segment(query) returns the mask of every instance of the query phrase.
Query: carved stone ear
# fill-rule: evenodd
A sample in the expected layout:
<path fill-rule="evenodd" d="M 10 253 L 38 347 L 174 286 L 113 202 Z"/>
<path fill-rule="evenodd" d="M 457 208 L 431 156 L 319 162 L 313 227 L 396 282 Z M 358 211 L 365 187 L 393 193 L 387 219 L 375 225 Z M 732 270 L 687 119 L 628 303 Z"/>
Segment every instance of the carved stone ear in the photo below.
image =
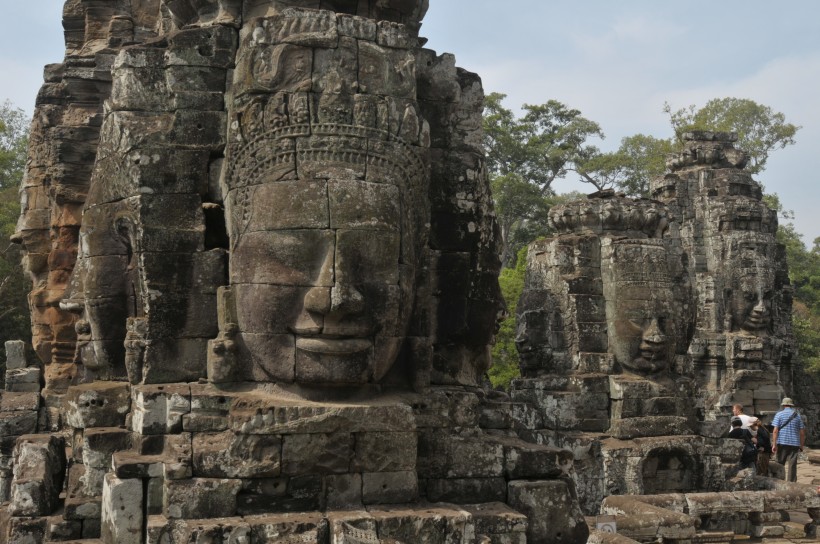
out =
<path fill-rule="evenodd" d="M 723 307 L 724 311 L 723 320 L 723 331 L 728 332 L 732 331 L 733 324 L 732 311 L 730 306 L 733 294 L 732 289 L 724 289 Z"/>

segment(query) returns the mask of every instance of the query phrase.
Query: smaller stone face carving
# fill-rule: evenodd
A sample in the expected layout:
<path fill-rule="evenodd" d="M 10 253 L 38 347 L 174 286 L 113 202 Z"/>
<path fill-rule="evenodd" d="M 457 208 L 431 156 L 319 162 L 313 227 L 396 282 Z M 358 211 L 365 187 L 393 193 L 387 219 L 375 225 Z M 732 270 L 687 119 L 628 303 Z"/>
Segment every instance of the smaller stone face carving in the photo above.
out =
<path fill-rule="evenodd" d="M 131 383 L 139 383 L 142 378 L 142 374 L 145 363 L 145 353 L 147 345 L 147 340 L 146 340 L 148 324 L 144 317 L 133 317 L 127 319 L 126 326 L 127 331 L 124 342 L 125 352 L 125 365 L 127 374 Z"/>
<path fill-rule="evenodd" d="M 763 335 L 769 332 L 771 321 L 773 292 L 771 288 L 774 282 L 773 274 L 764 270 L 742 270 L 735 276 L 732 289 L 729 294 L 729 311 L 731 315 L 731 331 L 736 332 L 740 331 L 755 335 Z"/>
<path fill-rule="evenodd" d="M 553 355 L 555 351 L 561 351 L 566 349 L 561 332 L 563 328 L 561 316 L 556 299 L 549 291 L 543 290 L 528 290 L 520 300 L 517 309 L 516 347 L 519 353 L 520 365 L 523 371 L 553 368 Z"/>
<path fill-rule="evenodd" d="M 670 328 L 671 317 L 667 305 L 648 288 L 624 289 L 622 296 L 614 303 L 615 311 L 610 329 L 610 340 L 616 360 L 626 369 L 642 373 L 651 373 L 668 367 L 673 355 L 673 346 L 670 340 L 671 332 L 667 332 Z"/>
<path fill-rule="evenodd" d="M 659 240 L 622 240 L 611 243 L 610 270 L 603 272 L 605 297 L 607 295 L 607 325 L 610 349 L 616 360 L 624 369 L 639 373 L 652 373 L 668 368 L 674 356 L 677 337 L 676 313 L 666 249 Z"/>

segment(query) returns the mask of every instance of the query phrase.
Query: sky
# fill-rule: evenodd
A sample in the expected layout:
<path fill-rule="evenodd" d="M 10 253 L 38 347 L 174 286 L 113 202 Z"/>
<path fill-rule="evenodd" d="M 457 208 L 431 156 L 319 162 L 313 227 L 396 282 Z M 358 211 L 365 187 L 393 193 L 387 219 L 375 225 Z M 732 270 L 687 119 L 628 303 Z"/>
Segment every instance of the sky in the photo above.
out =
<path fill-rule="evenodd" d="M 787 121 L 802 127 L 796 136 L 797 144 L 771 154 L 766 170 L 758 176 L 768 192 L 777 192 L 785 208 L 795 212 L 794 223 L 808 245 L 820 234 L 820 25 L 820 3 L 816 0 L 690 0 L 686 3 L 654 0 L 433 0 L 421 31 L 431 49 L 455 54 L 459 66 L 482 75 L 485 91 L 506 93 L 505 106 L 517 113 L 523 103 L 538 104 L 557 99 L 600 124 L 607 138 L 595 144 L 607 151 L 617 148 L 622 137 L 640 133 L 666 138 L 672 135 L 663 106 L 666 101 L 675 109 L 704 104 L 711 98 L 733 97 L 751 99 L 785 114 Z M 0 96 L 31 114 L 44 65 L 63 60 L 61 17 L 63 0 L 6 1 L 0 27 Z M 571 179 L 554 183 L 557 192 L 590 188 Z"/>

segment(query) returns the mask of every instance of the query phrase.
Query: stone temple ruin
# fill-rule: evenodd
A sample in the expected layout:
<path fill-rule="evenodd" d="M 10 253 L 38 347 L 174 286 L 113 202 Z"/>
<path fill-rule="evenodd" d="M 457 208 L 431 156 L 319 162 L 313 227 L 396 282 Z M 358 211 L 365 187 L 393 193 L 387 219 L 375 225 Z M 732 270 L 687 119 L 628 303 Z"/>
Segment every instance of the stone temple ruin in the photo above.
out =
<path fill-rule="evenodd" d="M 604 512 L 635 515 L 628 520 L 634 536 L 686 540 L 693 537 L 697 528 L 691 517 L 716 514 L 711 526 L 747 531 L 747 527 L 723 516 L 739 515 L 754 536 L 783 534 L 778 511 L 783 509 L 785 488 L 800 498 L 787 503 L 795 509 L 808 508 L 814 521 L 820 514 L 816 493 L 810 487 L 786 486 L 764 477 L 754 483 L 727 481 L 726 463 L 738 460 L 736 445 L 726 439 L 732 405 L 738 403 L 767 421 L 780 409 L 780 400 L 792 391 L 794 343 L 791 330 L 791 300 L 783 246 L 776 242 L 777 215 L 761 201 L 761 188 L 744 169 L 747 156 L 733 147 L 734 134 L 698 132 L 686 134 L 684 151 L 668 160 L 669 173 L 651 183 L 652 199 L 633 200 L 607 192 L 551 209 L 549 219 L 555 235 L 530 245 L 524 294 L 519 304 L 517 344 L 521 355 L 522 378 L 513 383 L 512 399 L 521 402 L 543 422 L 543 428 L 520 433 L 529 440 L 574 451 L 577 491 L 584 512 Z M 737 495 L 752 490 L 767 490 L 766 507 L 760 494 Z M 682 533 L 662 526 L 685 523 Z"/>
<path fill-rule="evenodd" d="M 553 237 L 532 244 L 518 325 L 523 374 L 509 395 L 482 388 L 496 323 L 504 310 L 498 286 L 498 236 L 480 142 L 483 95 L 479 77 L 456 67 L 452 56 L 424 49 L 419 33 L 426 0 L 68 0 L 64 9 L 66 60 L 48 67 L 35 111 L 18 234 L 31 278 L 32 347 L 10 341 L 0 409 L 0 533 L 7 542 L 417 544 L 512 544 L 586 541 L 590 531 L 583 514 L 614 514 L 626 539 L 707 540 L 704 523 L 741 532 L 776 534 L 780 509 L 801 508 L 820 519 L 816 493 L 765 478 L 726 479 L 739 445 L 724 438 L 733 401 L 770 415 L 792 387 L 790 304 L 781 248 L 775 241 L 776 216 L 760 201 L 760 188 L 742 168 L 745 158 L 726 134 L 694 134 L 666 177 L 653 183 L 653 201 L 602 194 L 552 210 Z"/>

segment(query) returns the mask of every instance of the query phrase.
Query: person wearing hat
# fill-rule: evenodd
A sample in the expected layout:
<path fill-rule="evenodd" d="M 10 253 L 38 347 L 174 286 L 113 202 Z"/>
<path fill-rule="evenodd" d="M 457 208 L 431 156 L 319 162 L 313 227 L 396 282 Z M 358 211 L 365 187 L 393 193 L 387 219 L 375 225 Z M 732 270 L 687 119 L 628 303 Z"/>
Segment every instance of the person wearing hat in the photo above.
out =
<path fill-rule="evenodd" d="M 786 397 L 781 401 L 782 410 L 777 413 L 772 422 L 774 429 L 772 436 L 772 453 L 776 455 L 777 461 L 785 466 L 787 475 L 787 481 L 796 482 L 796 466 L 799 453 L 804 448 L 806 437 L 805 425 L 799 414 L 794 408 L 794 404 L 791 398 Z"/>

